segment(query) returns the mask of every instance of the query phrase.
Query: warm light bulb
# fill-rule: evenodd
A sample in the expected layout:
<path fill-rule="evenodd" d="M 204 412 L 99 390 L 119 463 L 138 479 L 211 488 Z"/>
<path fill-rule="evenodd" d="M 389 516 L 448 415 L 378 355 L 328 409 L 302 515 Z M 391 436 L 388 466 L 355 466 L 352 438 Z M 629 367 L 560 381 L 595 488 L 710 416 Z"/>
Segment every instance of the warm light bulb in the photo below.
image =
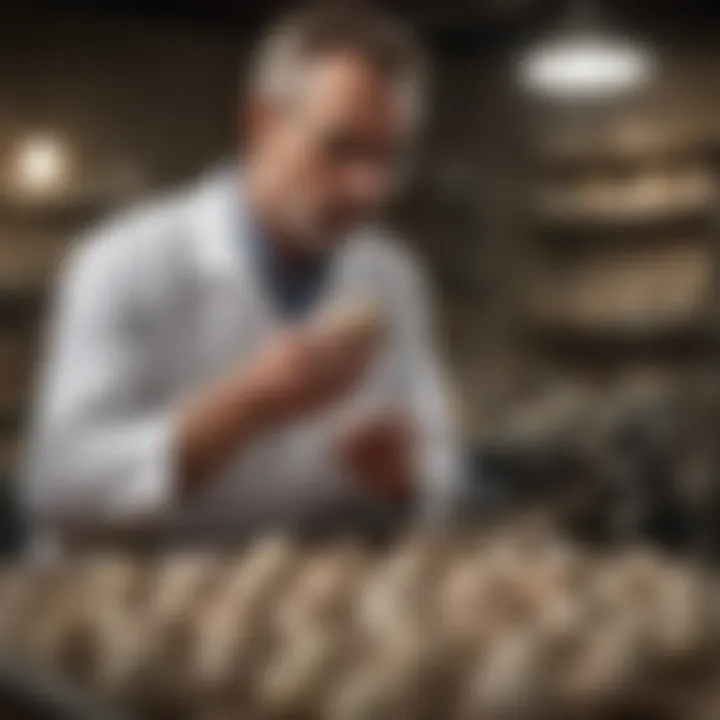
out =
<path fill-rule="evenodd" d="M 24 189 L 33 192 L 54 190 L 62 183 L 67 171 L 67 151 L 61 143 L 53 138 L 47 137 L 30 138 L 19 144 L 16 150 L 15 167 L 18 185 Z"/>
<path fill-rule="evenodd" d="M 567 38 L 546 43 L 531 50 L 520 61 L 520 81 L 526 89 L 543 95 L 573 98 L 586 98 L 603 97 L 633 90 L 648 81 L 652 72 L 653 60 L 649 52 L 637 45 L 617 40 L 598 38 Z"/>

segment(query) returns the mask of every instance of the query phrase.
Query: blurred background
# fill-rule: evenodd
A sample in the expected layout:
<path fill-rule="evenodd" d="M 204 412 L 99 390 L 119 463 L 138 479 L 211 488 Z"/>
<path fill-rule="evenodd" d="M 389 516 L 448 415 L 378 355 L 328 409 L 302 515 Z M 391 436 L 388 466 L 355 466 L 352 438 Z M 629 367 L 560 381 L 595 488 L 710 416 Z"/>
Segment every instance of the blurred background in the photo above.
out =
<path fill-rule="evenodd" d="M 393 209 L 395 221 L 428 262 L 437 285 L 438 318 L 457 415 L 468 450 L 478 510 L 537 507 L 585 535 L 604 539 L 643 536 L 714 557 L 720 477 L 715 448 L 720 427 L 720 339 L 718 191 L 720 168 L 720 8 L 694 0 L 455 0 L 388 0 L 383 4 L 415 26 L 437 62 L 429 132 L 410 188 Z M 189 178 L 235 151 L 238 68 L 265 26 L 298 3 L 227 0 L 68 0 L 4 1 L 0 8 L 0 464 L 4 478 L 15 477 L 49 290 L 58 261 L 77 234 L 110 213 Z"/>
<path fill-rule="evenodd" d="M 500 667 L 496 691 L 540 707 L 529 690 L 578 676 L 561 697 L 577 703 L 542 717 L 717 719 L 720 633 L 716 576 L 695 578 L 696 560 L 715 568 L 720 558 L 720 60 L 720 5 L 691 0 L 375 0 L 411 23 L 425 41 L 436 63 L 429 131 L 407 190 L 391 210 L 393 221 L 426 261 L 434 279 L 443 352 L 468 461 L 468 516 L 491 533 L 490 542 L 439 548 L 413 537 L 384 563 L 338 544 L 319 556 L 274 544 L 258 545 L 247 564 L 222 556 L 81 560 L 45 575 L 24 563 L 0 564 L 0 716 L 5 696 L 31 703 L 34 717 L 110 717 L 35 675 L 40 667 L 155 713 L 141 717 L 231 719 L 237 709 L 199 711 L 218 688 L 237 692 L 263 664 L 275 614 L 288 624 L 275 652 L 290 648 L 291 671 L 261 687 L 267 702 L 295 703 L 299 692 L 338 664 L 334 643 L 344 639 L 343 620 L 318 623 L 313 614 L 328 596 L 342 608 L 362 591 L 388 610 L 370 664 L 400 688 L 403 676 L 384 665 L 418 597 L 434 608 L 418 627 L 454 620 L 458 647 L 491 644 L 487 668 Z M 133 203 L 185 181 L 236 151 L 239 76 L 253 44 L 278 15 L 302 4 L 270 0 L 0 0 L 0 551 L 10 555 L 22 547 L 23 529 L 14 488 L 53 279 L 64 252 L 85 229 Z M 547 642 L 549 627 L 587 642 L 589 665 Z M 692 678 L 706 684 L 712 702 L 698 714 L 674 708 L 666 695 L 705 700 Z M 560 545 L 515 531 L 538 521 L 578 541 Z M 456 659 L 429 644 L 423 657 L 433 669 L 461 675 Z M 417 682 L 418 659 L 410 652 L 409 696 L 428 686 L 436 704 L 447 700 L 434 683 Z M 633 551 L 646 544 L 683 556 L 676 567 Z M 611 549 L 609 556 L 575 555 L 587 541 Z M 621 695 L 621 713 L 612 715 L 606 695 Z M 611 613 L 586 613 L 607 595 Z M 255 628 L 260 649 L 247 642 L 242 627 Z M 209 652 L 210 671 L 190 663 Z M 483 694 L 472 717 L 488 717 Z M 392 711 L 347 717 L 400 718 Z M 56 712 L 72 698 L 74 711 Z M 450 717 L 449 704 L 432 717 Z"/>

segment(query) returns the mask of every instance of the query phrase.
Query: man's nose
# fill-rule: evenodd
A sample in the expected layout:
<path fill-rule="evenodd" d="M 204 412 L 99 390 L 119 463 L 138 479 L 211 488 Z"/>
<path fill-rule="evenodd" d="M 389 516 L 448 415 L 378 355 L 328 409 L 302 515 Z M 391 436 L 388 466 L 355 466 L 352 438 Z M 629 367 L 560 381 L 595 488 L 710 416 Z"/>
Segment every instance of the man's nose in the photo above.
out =
<path fill-rule="evenodd" d="M 387 189 L 387 174 L 384 170 L 370 163 L 364 163 L 353 168 L 346 176 L 346 189 L 349 195 L 358 201 L 371 203 L 376 202 L 382 199 Z"/>

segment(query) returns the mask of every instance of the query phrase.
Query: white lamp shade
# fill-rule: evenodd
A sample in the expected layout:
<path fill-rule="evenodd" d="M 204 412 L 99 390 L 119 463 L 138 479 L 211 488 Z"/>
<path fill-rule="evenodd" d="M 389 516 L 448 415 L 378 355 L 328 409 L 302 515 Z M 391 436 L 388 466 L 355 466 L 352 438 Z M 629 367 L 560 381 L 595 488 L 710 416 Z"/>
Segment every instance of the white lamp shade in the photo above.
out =
<path fill-rule="evenodd" d="M 520 82 L 523 88 L 535 94 L 565 98 L 575 98 L 586 99 L 610 96 L 634 90 L 649 81 L 653 71 L 654 59 L 647 49 L 627 41 L 598 37 L 568 37 L 549 41 L 529 50 L 519 62 Z"/>
<path fill-rule="evenodd" d="M 53 191 L 59 188 L 66 176 L 68 161 L 67 150 L 63 144 L 52 137 L 39 136 L 29 138 L 18 144 L 15 149 L 14 158 L 16 185 L 26 191 L 31 193 Z"/>

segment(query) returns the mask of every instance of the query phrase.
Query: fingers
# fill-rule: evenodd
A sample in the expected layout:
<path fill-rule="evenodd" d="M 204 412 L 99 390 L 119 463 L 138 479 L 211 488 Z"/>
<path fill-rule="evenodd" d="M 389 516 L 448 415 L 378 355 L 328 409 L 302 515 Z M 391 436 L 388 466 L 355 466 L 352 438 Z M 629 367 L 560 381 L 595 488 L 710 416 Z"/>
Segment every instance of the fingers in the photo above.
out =
<path fill-rule="evenodd" d="M 316 367 L 321 371 L 329 373 L 350 374 L 365 366 L 377 349 L 386 331 L 386 324 L 377 307 L 368 303 L 354 303 L 337 307 L 321 316 L 306 329 L 306 337 L 315 354 Z"/>
<path fill-rule="evenodd" d="M 395 502 L 407 499 L 412 492 L 413 483 L 415 475 L 414 456 L 415 437 L 411 424 L 407 416 L 401 413 L 387 413 L 359 424 L 350 429 L 341 440 L 341 456 L 354 477 L 371 494 L 385 501 Z"/>
<path fill-rule="evenodd" d="M 376 352 L 384 334 L 384 324 L 379 313 L 369 305 L 359 303 L 349 306 L 343 306 L 323 315 L 308 325 L 292 330 L 281 337 L 259 357 L 254 370 L 254 377 L 268 399 L 269 414 L 276 422 L 289 420 L 317 410 L 348 393 L 359 382 Z"/>
<path fill-rule="evenodd" d="M 384 333 L 384 324 L 379 313 L 369 305 L 360 304 L 347 307 L 343 307 L 326 314 L 302 330 L 297 337 L 298 349 L 297 368 L 310 388 L 316 388 L 319 395 L 335 396 L 349 390 L 360 378 L 377 350 Z"/>
<path fill-rule="evenodd" d="M 367 301 L 354 301 L 344 303 L 333 307 L 324 313 L 313 323 L 313 327 L 317 330 L 347 341 L 364 342 L 369 344 L 378 342 L 387 331 L 387 322 L 379 306 L 375 303 Z"/>

